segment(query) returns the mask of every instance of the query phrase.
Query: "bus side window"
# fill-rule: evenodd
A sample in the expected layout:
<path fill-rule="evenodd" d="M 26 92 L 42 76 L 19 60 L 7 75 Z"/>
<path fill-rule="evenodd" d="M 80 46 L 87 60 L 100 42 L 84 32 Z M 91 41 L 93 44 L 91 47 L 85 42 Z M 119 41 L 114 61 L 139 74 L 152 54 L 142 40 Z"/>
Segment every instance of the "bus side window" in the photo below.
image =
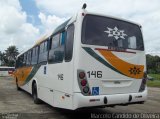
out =
<path fill-rule="evenodd" d="M 60 41 L 60 34 L 56 34 L 58 35 L 53 36 L 52 41 L 51 49 L 55 49 L 55 48 L 59 47 Z"/>
<path fill-rule="evenodd" d="M 73 47 L 74 33 L 74 25 L 73 24 L 71 25 L 67 28 L 67 35 L 65 43 L 65 61 L 67 62 L 71 61 L 73 52 Z"/>
<path fill-rule="evenodd" d="M 32 65 L 37 64 L 38 54 L 38 46 L 36 47 L 34 47 L 32 51 L 32 59 L 31 63 Z"/>
<path fill-rule="evenodd" d="M 31 56 L 32 50 L 29 50 L 27 54 L 27 60 L 26 65 L 29 66 L 30 66 L 31 62 Z"/>
<path fill-rule="evenodd" d="M 26 66 L 28 66 L 29 58 L 29 52 L 27 52 L 26 59 Z"/>
<path fill-rule="evenodd" d="M 20 56 L 18 67 L 23 67 L 23 63 L 24 55 Z"/>
<path fill-rule="evenodd" d="M 26 61 L 27 53 L 24 54 L 23 62 L 23 66 L 26 66 Z"/>
<path fill-rule="evenodd" d="M 64 43 L 63 42 L 65 41 L 61 41 L 63 40 L 61 39 L 65 37 L 61 35 L 64 33 L 60 33 L 56 34 L 56 35 L 52 37 L 51 42 L 51 47 L 49 53 L 49 63 L 59 63 L 63 61 L 64 53 Z"/>
<path fill-rule="evenodd" d="M 38 63 L 40 63 L 47 62 L 48 52 L 48 40 L 46 41 L 41 43 L 40 46 L 39 56 Z"/>
<path fill-rule="evenodd" d="M 62 42 L 59 44 L 64 45 L 65 44 L 65 40 L 66 32 L 64 30 L 61 34 L 60 42 Z"/>

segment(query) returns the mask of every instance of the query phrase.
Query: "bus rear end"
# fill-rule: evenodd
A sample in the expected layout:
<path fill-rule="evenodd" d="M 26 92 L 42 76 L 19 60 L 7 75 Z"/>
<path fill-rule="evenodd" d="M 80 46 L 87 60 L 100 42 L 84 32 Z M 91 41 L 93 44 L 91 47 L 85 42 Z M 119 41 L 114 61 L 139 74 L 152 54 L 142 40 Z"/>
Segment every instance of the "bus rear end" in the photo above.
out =
<path fill-rule="evenodd" d="M 84 14 L 82 19 L 81 38 L 79 39 L 81 42 L 78 53 L 77 72 L 76 70 L 77 76 L 76 78 L 79 89 L 78 91 L 77 89 L 74 97 L 74 108 L 88 107 L 101 106 L 105 106 L 124 105 L 142 103 L 147 99 L 147 91 L 146 82 L 147 76 L 145 72 L 146 70 L 146 63 L 143 39 L 141 31 L 141 26 L 130 22 L 113 18 L 96 15 L 88 14 Z"/>

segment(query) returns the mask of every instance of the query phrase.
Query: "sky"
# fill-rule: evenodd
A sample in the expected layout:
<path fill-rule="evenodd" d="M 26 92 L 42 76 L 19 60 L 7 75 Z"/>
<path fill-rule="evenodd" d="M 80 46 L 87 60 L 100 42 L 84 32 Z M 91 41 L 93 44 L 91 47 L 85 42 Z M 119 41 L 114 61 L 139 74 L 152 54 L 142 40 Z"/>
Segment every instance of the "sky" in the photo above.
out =
<path fill-rule="evenodd" d="M 160 0 L 0 0 L 0 51 L 4 51 L 8 47 L 12 45 L 16 45 L 20 52 L 27 49 L 34 45 L 34 44 L 40 37 L 49 32 L 52 31 L 59 25 L 72 16 L 78 11 L 82 8 L 83 3 L 87 3 L 87 10 L 98 13 L 100 13 L 121 18 L 132 21 L 138 23 L 142 25 L 143 33 L 145 48 L 147 54 L 160 55 Z"/>

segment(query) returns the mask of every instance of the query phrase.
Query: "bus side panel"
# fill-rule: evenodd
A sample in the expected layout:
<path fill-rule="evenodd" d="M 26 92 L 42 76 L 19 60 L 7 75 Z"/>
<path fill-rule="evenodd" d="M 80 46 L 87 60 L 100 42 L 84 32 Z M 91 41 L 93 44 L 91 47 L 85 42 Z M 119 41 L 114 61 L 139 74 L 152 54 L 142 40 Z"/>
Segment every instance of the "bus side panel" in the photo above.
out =
<path fill-rule="evenodd" d="M 20 86 L 20 88 L 26 91 L 31 94 L 33 93 L 28 89 L 30 89 L 30 85 L 31 81 L 26 84 L 22 86 Z"/>
<path fill-rule="evenodd" d="M 69 109 L 72 109 L 72 103 L 73 87 L 73 62 L 74 58 L 72 56 L 72 60 L 69 62 L 63 62 L 62 64 L 58 64 L 54 66 L 55 68 L 55 72 L 54 85 L 55 89 L 54 94 L 54 106 L 57 107 Z"/>
<path fill-rule="evenodd" d="M 71 109 L 72 107 L 72 96 L 71 96 L 73 91 L 72 87 L 73 81 L 73 62 L 61 62 L 63 63 L 59 63 L 42 65 L 39 69 L 34 78 L 37 80 L 38 86 L 38 97 L 45 102 L 53 106 L 63 108 Z"/>
<path fill-rule="evenodd" d="M 57 91 L 55 91 L 54 94 L 54 107 L 58 107 L 68 109 L 70 109 L 74 108 L 72 107 L 73 103 L 73 97 L 72 99 L 73 96 L 69 94 Z"/>
<path fill-rule="evenodd" d="M 54 91 L 51 89 L 41 86 L 39 86 L 38 89 L 38 98 L 49 104 L 53 106 L 53 102 L 54 100 L 53 99 L 54 95 Z"/>

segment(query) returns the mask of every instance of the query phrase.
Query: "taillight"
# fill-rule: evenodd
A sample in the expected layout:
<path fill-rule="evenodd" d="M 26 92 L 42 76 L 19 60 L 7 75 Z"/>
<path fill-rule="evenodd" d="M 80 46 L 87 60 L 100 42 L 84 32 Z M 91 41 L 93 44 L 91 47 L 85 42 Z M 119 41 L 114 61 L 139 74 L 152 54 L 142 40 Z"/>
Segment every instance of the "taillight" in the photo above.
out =
<path fill-rule="evenodd" d="M 143 92 L 145 90 L 147 81 L 147 73 L 145 71 L 143 77 L 141 84 L 139 91 L 139 92 Z"/>
<path fill-rule="evenodd" d="M 88 83 L 87 82 L 84 78 L 81 82 L 81 85 L 84 86 Z"/>
<path fill-rule="evenodd" d="M 79 74 L 79 78 L 83 79 L 85 77 L 85 73 L 84 72 L 80 72 Z"/>
<path fill-rule="evenodd" d="M 89 86 L 88 88 L 87 86 L 83 88 L 83 92 L 86 93 L 90 92 L 89 91 Z"/>
<path fill-rule="evenodd" d="M 83 95 L 87 96 L 91 94 L 90 91 L 89 85 L 87 79 L 85 72 L 82 70 L 78 70 L 77 73 L 77 77 L 79 86 L 81 91 Z"/>

